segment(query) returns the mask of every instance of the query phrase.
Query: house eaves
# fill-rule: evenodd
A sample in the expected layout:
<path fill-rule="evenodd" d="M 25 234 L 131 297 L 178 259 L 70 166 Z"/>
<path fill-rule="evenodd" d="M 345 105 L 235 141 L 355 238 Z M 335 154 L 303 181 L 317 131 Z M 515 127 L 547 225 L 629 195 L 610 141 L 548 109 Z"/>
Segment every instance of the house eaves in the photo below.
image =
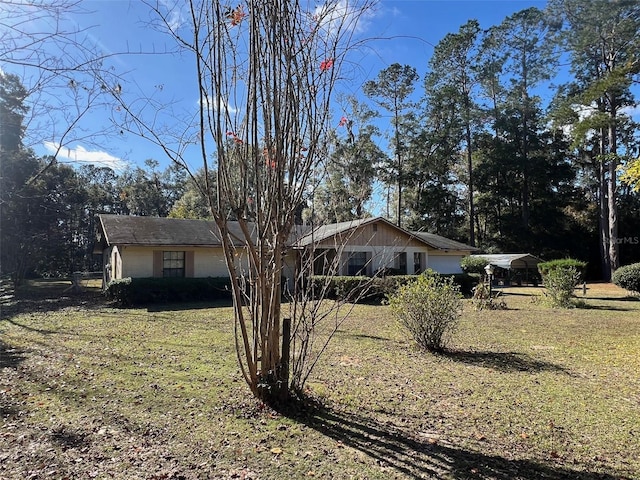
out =
<path fill-rule="evenodd" d="M 461 251 L 476 252 L 481 249 L 474 247 L 458 242 L 442 236 L 430 233 L 424 232 L 413 231 L 412 234 L 434 249 L 446 251 Z"/>

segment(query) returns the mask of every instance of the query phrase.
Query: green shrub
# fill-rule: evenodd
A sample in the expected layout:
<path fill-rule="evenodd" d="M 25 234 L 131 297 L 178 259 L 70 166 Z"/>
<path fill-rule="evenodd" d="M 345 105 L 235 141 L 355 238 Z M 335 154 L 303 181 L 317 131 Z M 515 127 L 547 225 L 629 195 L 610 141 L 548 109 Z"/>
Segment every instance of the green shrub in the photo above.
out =
<path fill-rule="evenodd" d="M 490 263 L 489 260 L 483 257 L 477 257 L 467 256 L 461 259 L 460 265 L 463 272 L 467 274 L 478 274 L 483 275 L 485 272 L 485 266 Z"/>
<path fill-rule="evenodd" d="M 389 296 L 388 301 L 393 312 L 398 318 L 401 324 L 407 329 L 419 346 L 430 351 L 442 351 L 456 328 L 461 315 L 462 305 L 462 296 L 452 277 L 447 278 L 436 275 L 423 275 L 416 277 L 415 281 L 399 287 L 397 292 Z"/>
<path fill-rule="evenodd" d="M 573 266 L 549 269 L 544 277 L 546 291 L 546 295 L 550 303 L 554 307 L 565 308 L 569 308 L 573 306 L 572 299 L 575 288 L 581 277 L 581 273 Z"/>
<path fill-rule="evenodd" d="M 128 278 L 113 280 L 109 282 L 104 293 L 107 298 L 114 301 L 122 306 L 129 306 L 133 304 L 131 284 L 133 279 L 129 277 Z"/>
<path fill-rule="evenodd" d="M 538 269 L 543 278 L 544 282 L 545 277 L 550 271 L 558 269 L 568 269 L 572 268 L 576 270 L 580 274 L 580 278 L 578 281 L 584 280 L 584 276 L 586 271 L 587 262 L 582 261 L 575 259 L 568 258 L 564 259 L 558 259 L 545 262 L 538 263 Z"/>
<path fill-rule="evenodd" d="M 229 277 L 204 278 L 127 278 L 120 280 L 115 280 L 109 283 L 105 292 L 107 297 L 122 306 L 127 306 L 160 303 L 189 302 L 202 301 L 213 301 L 231 298 L 231 286 Z"/>
<path fill-rule="evenodd" d="M 324 291 L 326 299 L 337 299 L 355 302 L 381 302 L 397 291 L 400 287 L 416 280 L 418 276 L 414 275 L 391 275 L 382 277 L 350 276 L 312 276 L 306 288 L 312 288 L 317 299 Z M 452 280 L 459 288 L 460 292 L 466 295 L 471 295 L 472 290 L 479 283 L 479 277 L 463 273 L 442 276 Z M 427 271 L 419 276 L 430 276 L 437 275 L 431 271 Z"/>
<path fill-rule="evenodd" d="M 629 265 L 623 266 L 617 269 L 612 276 L 612 281 L 614 284 L 631 292 L 640 293 L 640 263 L 635 263 Z"/>
<path fill-rule="evenodd" d="M 538 269 L 542 277 L 543 282 L 546 289 L 546 297 L 552 307 L 568 308 L 573 306 L 572 299 L 575 288 L 578 283 L 584 281 L 587 263 L 576 259 L 567 258 L 565 259 L 558 259 L 546 262 L 542 262 L 538 264 Z"/>
<path fill-rule="evenodd" d="M 371 281 L 371 278 L 364 276 L 326 276 L 317 275 L 312 276 L 307 286 L 308 289 L 313 289 L 313 295 L 317 298 L 323 295 L 325 299 L 333 299 L 331 300 L 341 299 L 356 298 Z"/>

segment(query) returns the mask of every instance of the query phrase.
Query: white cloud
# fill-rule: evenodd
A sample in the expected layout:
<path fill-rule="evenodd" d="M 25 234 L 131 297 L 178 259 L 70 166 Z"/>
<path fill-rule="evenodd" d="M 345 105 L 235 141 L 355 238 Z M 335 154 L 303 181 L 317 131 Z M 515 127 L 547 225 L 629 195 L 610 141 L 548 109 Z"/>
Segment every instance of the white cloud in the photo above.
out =
<path fill-rule="evenodd" d="M 315 8 L 315 15 L 322 29 L 326 31 L 329 35 L 334 35 L 338 29 L 346 29 L 356 33 L 362 33 L 367 29 L 371 21 L 376 14 L 372 8 L 364 8 L 356 2 L 349 2 L 349 0 L 330 0 L 326 3 Z"/>
<path fill-rule="evenodd" d="M 226 101 L 222 100 L 221 103 L 222 111 L 230 115 L 234 115 L 239 112 L 238 108 L 228 105 Z M 216 111 L 216 103 L 207 97 L 204 101 L 208 103 L 207 108 L 209 110 Z M 203 100 L 199 100 L 197 104 L 202 104 Z"/>
<path fill-rule="evenodd" d="M 168 28 L 173 32 L 177 32 L 185 23 L 185 16 L 184 16 L 180 6 L 177 2 L 174 2 L 166 0 L 161 0 L 160 3 L 164 10 L 163 14 Z"/>
<path fill-rule="evenodd" d="M 46 141 L 43 145 L 50 154 L 57 154 L 57 160 L 64 162 L 68 162 L 90 164 L 97 166 L 110 168 L 117 171 L 122 171 L 127 167 L 127 163 L 122 159 L 103 151 L 91 151 L 79 145 L 74 148 L 66 147 L 60 148 L 59 144 L 55 142 Z"/>
<path fill-rule="evenodd" d="M 595 113 L 597 113 L 597 108 L 594 106 L 579 105 L 575 104 L 577 105 L 572 105 L 572 108 L 578 117 L 578 121 L 580 122 L 588 118 Z M 561 130 L 565 136 L 569 137 L 573 134 L 574 126 L 575 125 L 568 124 L 564 125 L 560 125 Z M 592 133 L 587 136 L 591 137 Z"/>
<path fill-rule="evenodd" d="M 628 115 L 628 116 L 637 120 L 640 115 L 640 104 L 636 105 L 622 108 L 621 113 Z"/>

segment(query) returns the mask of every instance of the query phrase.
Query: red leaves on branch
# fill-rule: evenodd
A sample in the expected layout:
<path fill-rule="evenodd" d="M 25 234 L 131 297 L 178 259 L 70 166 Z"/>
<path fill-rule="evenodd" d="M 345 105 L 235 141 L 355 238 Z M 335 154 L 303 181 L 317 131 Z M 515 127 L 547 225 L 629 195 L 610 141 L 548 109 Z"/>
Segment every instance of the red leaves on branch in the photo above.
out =
<path fill-rule="evenodd" d="M 320 68 L 321 72 L 325 72 L 332 68 L 334 62 L 335 61 L 331 58 L 323 60 L 320 64 Z"/>
<path fill-rule="evenodd" d="M 235 9 L 230 8 L 232 7 L 227 7 L 227 11 L 226 16 L 230 21 L 231 26 L 235 26 L 239 25 L 246 16 L 242 5 L 238 5 Z"/>
<path fill-rule="evenodd" d="M 263 149 L 263 155 L 265 159 L 265 163 L 269 168 L 274 169 L 276 168 L 277 164 L 275 160 L 270 153 L 269 149 L 265 146 Z"/>
<path fill-rule="evenodd" d="M 226 133 L 227 137 L 228 137 L 232 138 L 235 143 L 238 144 L 243 144 L 243 140 L 238 137 L 237 134 L 231 131 L 227 131 Z"/>

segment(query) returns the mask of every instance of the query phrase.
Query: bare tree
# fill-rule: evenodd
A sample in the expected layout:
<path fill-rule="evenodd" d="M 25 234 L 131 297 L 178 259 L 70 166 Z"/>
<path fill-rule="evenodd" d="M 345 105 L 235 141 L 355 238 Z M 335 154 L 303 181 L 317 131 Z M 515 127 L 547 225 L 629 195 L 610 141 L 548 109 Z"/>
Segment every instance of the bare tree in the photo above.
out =
<path fill-rule="evenodd" d="M 71 19 L 89 12 L 80 0 L 61 0 L 54 2 L 46 0 L 7 0 L 0 3 L 0 72 L 9 72 L 18 76 L 27 90 L 26 103 L 30 109 L 24 119 L 25 135 L 23 142 L 26 149 L 44 142 L 50 152 L 49 160 L 41 171 L 27 181 L 31 183 L 56 162 L 59 154 L 69 150 L 72 143 L 81 141 L 93 145 L 111 130 L 108 124 L 101 133 L 94 128 L 87 130 L 83 124 L 85 117 L 97 108 L 112 104 L 112 93 L 120 89 L 118 73 L 110 68 L 107 60 L 116 53 L 102 51 L 90 35 L 90 30 L 81 27 Z"/>
<path fill-rule="evenodd" d="M 172 160 L 192 172 L 186 152 L 188 145 L 196 145 L 198 152 L 198 169 L 203 169 L 201 189 L 206 196 L 221 237 L 227 266 L 232 280 L 238 357 L 243 375 L 254 395 L 270 404 L 286 400 L 292 391 L 301 389 L 305 374 L 290 375 L 291 345 L 302 326 L 291 325 L 291 315 L 302 313 L 293 306 L 284 320 L 282 297 L 282 278 L 286 268 L 285 255 L 294 233 L 295 221 L 316 165 L 323 159 L 332 97 L 346 53 L 354 47 L 357 22 L 365 10 L 371 6 L 371 0 L 352 2 L 331 0 L 319 8 L 309 2 L 248 0 L 235 7 L 224 6 L 221 2 L 191 0 L 186 10 L 165 7 L 165 2 L 146 2 L 157 16 L 156 27 L 165 30 L 192 61 L 193 77 L 199 93 L 199 109 L 192 118 L 182 118 L 179 130 L 168 130 L 154 122 L 160 103 L 150 97 L 141 110 L 121 95 L 121 128 L 143 135 L 162 147 Z"/>

